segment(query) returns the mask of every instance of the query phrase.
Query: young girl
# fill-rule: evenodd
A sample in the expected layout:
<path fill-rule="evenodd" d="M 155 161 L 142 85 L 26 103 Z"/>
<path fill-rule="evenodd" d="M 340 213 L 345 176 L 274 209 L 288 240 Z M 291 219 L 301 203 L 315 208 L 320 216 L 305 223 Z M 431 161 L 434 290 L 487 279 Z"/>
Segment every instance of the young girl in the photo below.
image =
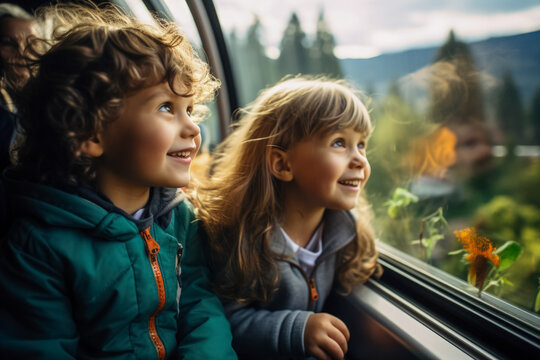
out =
<path fill-rule="evenodd" d="M 0 255 L 0 349 L 3 358 L 20 359 L 154 359 L 177 358 L 196 359 L 237 358 L 232 348 L 230 328 L 219 300 L 209 289 L 209 275 L 191 205 L 177 188 L 187 185 L 191 160 L 198 150 L 199 130 L 192 117 L 197 106 L 212 96 L 219 84 L 208 72 L 208 66 L 198 58 L 184 35 L 174 24 L 161 21 L 158 26 L 143 25 L 112 7 L 99 8 L 75 6 L 49 8 L 58 24 L 53 45 L 44 55 L 35 51 L 40 41 L 34 41 L 28 51 L 31 76 L 19 98 L 23 142 L 16 151 L 17 166 L 6 171 L 4 179 L 12 225 L 4 233 Z"/>
<path fill-rule="evenodd" d="M 215 282 L 220 295 L 229 301 L 225 307 L 233 332 L 233 345 L 240 356 L 259 358 L 283 358 L 311 356 L 318 358 L 344 358 L 350 333 L 344 323 L 330 314 L 320 313 L 331 290 L 339 286 L 345 292 L 350 292 L 353 285 L 363 282 L 378 269 L 373 231 L 369 224 L 368 206 L 360 194 L 370 174 L 370 166 L 366 156 L 366 147 L 371 128 L 368 112 L 353 90 L 340 81 L 303 78 L 293 78 L 282 82 L 263 92 L 246 112 L 234 131 L 218 149 L 211 177 L 198 194 L 200 202 L 199 214 L 208 233 L 213 260 L 216 265 Z"/>

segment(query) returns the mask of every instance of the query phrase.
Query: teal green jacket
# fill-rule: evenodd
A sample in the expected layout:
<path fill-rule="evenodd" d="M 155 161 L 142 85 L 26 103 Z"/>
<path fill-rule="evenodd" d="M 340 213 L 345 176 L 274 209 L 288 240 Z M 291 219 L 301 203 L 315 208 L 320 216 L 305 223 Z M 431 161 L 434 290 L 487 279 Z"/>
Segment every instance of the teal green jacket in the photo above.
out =
<path fill-rule="evenodd" d="M 218 299 L 209 289 L 209 274 L 191 205 L 180 192 L 162 188 L 154 198 L 154 211 L 142 221 L 137 221 L 112 205 L 107 209 L 86 198 L 43 185 L 6 178 L 4 183 L 11 223 L 1 242 L 0 261 L 0 357 L 8 359 L 155 359 L 161 358 L 210 359 L 235 359 L 230 328 Z"/>

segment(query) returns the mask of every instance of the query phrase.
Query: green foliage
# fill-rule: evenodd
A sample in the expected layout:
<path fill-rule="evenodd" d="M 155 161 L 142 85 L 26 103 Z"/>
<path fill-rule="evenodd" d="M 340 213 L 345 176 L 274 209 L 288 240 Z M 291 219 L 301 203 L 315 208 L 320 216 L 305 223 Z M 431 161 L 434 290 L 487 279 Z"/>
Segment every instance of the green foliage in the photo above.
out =
<path fill-rule="evenodd" d="M 405 208 L 411 204 L 418 202 L 418 197 L 404 189 L 397 187 L 394 191 L 391 199 L 387 201 L 384 205 L 388 207 L 387 213 L 390 217 L 396 219 L 399 215 L 403 216 L 405 212 Z"/>
<path fill-rule="evenodd" d="M 521 253 L 522 249 L 521 245 L 514 241 L 507 241 L 498 249 L 493 253 L 499 256 L 500 263 L 498 267 L 494 267 L 488 276 L 488 282 L 487 286 L 483 289 L 484 291 L 491 287 L 499 288 L 499 292 L 503 285 L 515 286 L 505 275 L 505 270 L 506 270 L 515 263 Z"/>
<path fill-rule="evenodd" d="M 521 254 L 522 248 L 517 242 L 513 241 L 507 241 L 504 245 L 497 249 L 494 253 L 499 256 L 500 262 L 497 271 L 501 272 L 505 270 L 513 264 L 517 259 L 520 254 Z"/>
<path fill-rule="evenodd" d="M 503 243 L 495 253 L 500 256 L 500 266 L 493 275 L 492 282 L 485 288 L 492 288 L 500 296 L 524 307 L 531 307 L 531 301 L 537 297 L 536 284 L 540 262 L 540 213 L 540 209 L 533 205 L 521 203 L 509 196 L 495 196 L 492 200 L 476 210 L 474 221 L 481 230 L 495 240 Z M 511 173 L 515 183 L 520 183 L 520 176 L 527 173 L 529 169 L 523 169 L 520 173 Z M 510 280 L 514 287 L 502 287 Z"/>
<path fill-rule="evenodd" d="M 502 194 L 506 194 L 519 203 L 528 204 L 540 207 L 540 191 L 538 191 L 538 184 L 540 184 L 540 158 L 529 159 L 517 158 L 511 158 L 499 165 L 501 169 L 497 175 L 496 187 L 493 193 Z M 540 128 L 540 121 L 538 125 Z"/>
<path fill-rule="evenodd" d="M 438 210 L 422 219 L 420 229 L 419 240 L 414 241 L 413 244 L 420 244 L 423 248 L 426 261 L 430 263 L 433 250 L 436 246 L 437 242 L 444 239 L 444 229 L 449 225 L 443 215 L 443 208 L 439 206 Z"/>
<path fill-rule="evenodd" d="M 498 238 L 503 239 L 517 239 L 521 237 L 524 227 L 528 225 L 536 228 L 540 223 L 540 210 L 532 205 L 528 205 L 520 204 L 508 196 L 496 196 L 488 203 L 477 210 L 475 217 L 475 222 L 480 224 L 481 228 L 486 230 L 492 233 L 496 233 Z"/>
<path fill-rule="evenodd" d="M 534 310 L 535 312 L 539 312 L 540 310 L 540 278 L 538 278 L 538 288 L 536 297 L 535 301 Z"/>
<path fill-rule="evenodd" d="M 513 282 L 508 279 L 506 270 L 510 268 L 516 261 L 522 252 L 522 248 L 520 244 L 514 241 L 506 241 L 502 246 L 492 253 L 498 256 L 499 260 L 499 266 L 490 266 L 489 272 L 487 272 L 487 268 L 480 269 L 477 264 L 473 271 L 476 272 L 486 271 L 487 275 L 481 286 L 479 288 L 479 294 L 483 291 L 485 291 L 492 287 L 501 290 L 502 286 L 505 285 L 514 286 Z M 471 266 L 475 266 L 466 259 L 469 255 L 463 248 L 458 250 L 447 253 L 450 255 L 462 255 L 461 263 Z M 473 285 L 475 285 L 470 278 L 471 273 L 469 270 L 468 277 L 468 281 Z M 489 261 L 482 262 L 487 266 L 488 266 Z"/>

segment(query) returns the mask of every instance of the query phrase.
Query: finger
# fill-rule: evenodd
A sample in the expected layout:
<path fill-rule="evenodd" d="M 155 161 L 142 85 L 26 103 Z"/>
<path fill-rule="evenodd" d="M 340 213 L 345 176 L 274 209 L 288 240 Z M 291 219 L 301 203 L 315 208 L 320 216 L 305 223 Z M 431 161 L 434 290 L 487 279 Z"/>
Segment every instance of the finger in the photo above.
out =
<path fill-rule="evenodd" d="M 311 354 L 314 357 L 318 360 L 332 360 L 332 359 L 321 347 L 317 346 L 316 348 L 312 349 Z"/>
<path fill-rule="evenodd" d="M 320 346 L 328 356 L 332 359 L 343 359 L 345 354 L 342 349 L 340 345 L 333 339 L 329 337 L 325 337 L 324 341 L 321 341 Z"/>
<path fill-rule="evenodd" d="M 332 339 L 339 345 L 342 350 L 344 354 L 346 354 L 348 350 L 348 341 L 347 339 L 341 330 L 336 327 L 330 327 L 327 331 L 328 336 Z"/>
<path fill-rule="evenodd" d="M 348 342 L 350 339 L 350 333 L 347 326 L 346 325 L 343 321 L 336 317 L 334 317 L 331 319 L 331 323 L 342 332 Z"/>

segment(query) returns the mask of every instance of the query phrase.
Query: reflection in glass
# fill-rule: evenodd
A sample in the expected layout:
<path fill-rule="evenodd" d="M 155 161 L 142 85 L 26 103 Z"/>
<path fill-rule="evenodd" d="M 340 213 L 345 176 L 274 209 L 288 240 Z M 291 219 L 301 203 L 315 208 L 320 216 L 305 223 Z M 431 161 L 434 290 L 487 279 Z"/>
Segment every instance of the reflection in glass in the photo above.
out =
<path fill-rule="evenodd" d="M 226 35 L 242 106 L 255 98 L 258 91 L 288 74 L 306 73 L 348 78 L 363 88 L 371 98 L 372 117 L 375 128 L 367 151 L 374 171 L 367 190 L 375 215 L 376 224 L 381 240 L 475 285 L 479 274 L 485 279 L 480 288 L 534 313 L 540 275 L 540 193 L 536 190 L 540 180 L 540 31 L 540 5 L 533 2 L 505 2 L 500 9 L 492 3 L 487 7 L 475 2 L 445 2 L 435 5 L 428 1 L 398 3 L 389 1 L 363 2 L 340 0 L 313 2 L 298 0 L 276 7 L 265 3 L 236 0 L 216 0 L 215 5 Z M 493 248 L 491 256 L 469 257 L 458 237 L 467 229 L 474 229 L 477 239 L 488 239 Z M 488 260 L 483 267 L 474 262 Z M 476 266 L 472 281 L 470 268 Z"/>

